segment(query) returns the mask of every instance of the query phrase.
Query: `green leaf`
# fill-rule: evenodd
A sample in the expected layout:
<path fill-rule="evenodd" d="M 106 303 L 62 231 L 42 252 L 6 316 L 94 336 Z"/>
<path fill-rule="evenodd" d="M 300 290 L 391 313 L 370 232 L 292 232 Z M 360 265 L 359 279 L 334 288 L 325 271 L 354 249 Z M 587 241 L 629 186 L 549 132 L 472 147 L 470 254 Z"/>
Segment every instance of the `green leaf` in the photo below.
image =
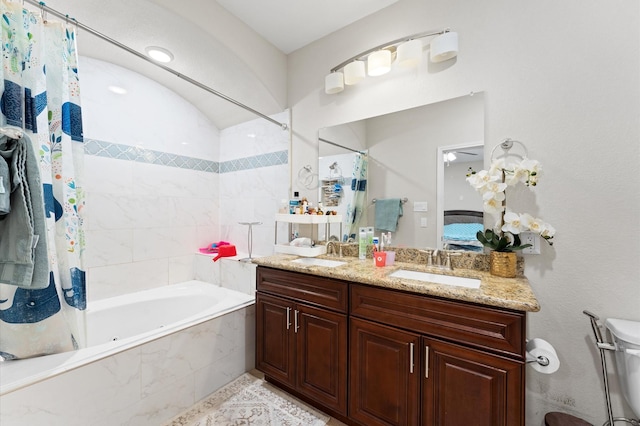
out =
<path fill-rule="evenodd" d="M 519 246 L 521 245 L 521 241 L 519 236 L 518 234 L 514 234 L 513 236 L 514 240 L 513 242 L 513 246 Z"/>
<path fill-rule="evenodd" d="M 505 251 L 505 250 L 509 244 L 509 243 L 506 237 L 502 237 L 498 242 L 496 246 L 496 250 L 499 251 Z"/>

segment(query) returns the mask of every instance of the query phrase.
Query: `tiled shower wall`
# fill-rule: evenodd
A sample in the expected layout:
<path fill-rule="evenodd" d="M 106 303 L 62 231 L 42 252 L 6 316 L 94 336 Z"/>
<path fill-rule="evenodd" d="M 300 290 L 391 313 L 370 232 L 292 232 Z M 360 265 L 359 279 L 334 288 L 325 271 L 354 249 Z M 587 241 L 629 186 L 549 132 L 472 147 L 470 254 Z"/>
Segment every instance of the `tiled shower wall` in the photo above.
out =
<path fill-rule="evenodd" d="M 221 234 L 225 240 L 233 242 L 245 254 L 248 250 L 248 226 L 238 223 L 259 222 L 253 228 L 252 255 L 267 255 L 273 252 L 275 225 L 274 216 L 282 199 L 288 199 L 289 175 L 288 157 L 289 143 L 289 132 L 281 129 L 272 123 L 259 119 L 226 129 L 221 131 L 220 161 L 222 165 L 239 164 L 232 169 L 223 165 L 220 175 L 220 210 L 219 217 L 221 228 Z M 277 121 L 289 123 L 288 111 L 274 116 Z M 281 164 L 277 166 L 261 167 L 260 164 Z"/>
<path fill-rule="evenodd" d="M 237 221 L 263 221 L 254 231 L 253 253 L 271 254 L 273 239 L 273 215 L 281 198 L 286 198 L 289 178 L 288 158 L 289 134 L 275 125 L 260 119 L 220 131 L 193 106 L 176 94 L 147 78 L 123 68 L 94 59 L 81 57 L 82 101 L 85 143 L 86 232 L 87 242 L 85 267 L 88 272 L 88 299 L 93 300 L 194 279 L 194 252 L 214 241 L 225 240 L 236 244 L 239 252 L 247 253 L 247 229 Z M 126 95 L 117 95 L 107 90 L 113 84 L 128 90 Z M 273 117 L 277 120 L 288 122 L 288 112 Z"/>

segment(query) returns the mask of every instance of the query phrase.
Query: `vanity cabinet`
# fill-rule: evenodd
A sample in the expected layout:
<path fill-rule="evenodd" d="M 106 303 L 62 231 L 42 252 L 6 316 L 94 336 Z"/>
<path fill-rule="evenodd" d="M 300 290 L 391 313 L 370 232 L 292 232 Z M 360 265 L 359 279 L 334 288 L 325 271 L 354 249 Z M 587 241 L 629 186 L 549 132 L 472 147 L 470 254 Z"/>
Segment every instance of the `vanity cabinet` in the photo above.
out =
<path fill-rule="evenodd" d="M 503 426 L 524 425 L 524 341 L 525 313 L 414 295 L 392 290 L 354 284 L 351 287 L 351 346 L 350 379 L 351 387 L 349 416 L 366 425 L 452 425 Z"/>
<path fill-rule="evenodd" d="M 379 425 L 416 426 L 524 426 L 525 312 L 433 297 L 295 272 L 258 267 L 256 314 L 257 326 L 256 366 L 267 378 L 350 425 L 375 426 Z"/>
<path fill-rule="evenodd" d="M 340 414 L 347 415 L 347 304 L 348 292 L 346 283 L 313 276 L 268 269 L 258 268 L 256 307 L 256 368 L 264 373 L 267 377 Z"/>
<path fill-rule="evenodd" d="M 475 425 L 473 426 L 524 425 L 524 418 L 522 395 L 524 394 L 522 373 L 524 374 L 522 362 L 498 357 L 486 352 L 471 349 L 458 345 L 434 339 L 423 338 L 421 350 L 424 354 L 423 394 L 422 405 L 422 425 Z"/>
<path fill-rule="evenodd" d="M 418 425 L 420 412 L 420 367 L 416 353 L 420 348 L 420 335 L 356 318 L 350 318 L 350 364 L 349 368 L 350 380 L 349 418 L 367 426 L 388 425 Z"/>

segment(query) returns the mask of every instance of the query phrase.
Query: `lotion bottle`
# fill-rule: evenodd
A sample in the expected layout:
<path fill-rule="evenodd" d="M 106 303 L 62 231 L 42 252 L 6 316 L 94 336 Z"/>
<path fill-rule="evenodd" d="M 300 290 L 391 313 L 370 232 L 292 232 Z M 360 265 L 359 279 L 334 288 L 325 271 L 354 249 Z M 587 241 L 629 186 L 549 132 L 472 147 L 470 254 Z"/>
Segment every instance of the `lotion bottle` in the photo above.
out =
<path fill-rule="evenodd" d="M 359 259 L 362 260 L 366 259 L 367 243 L 367 235 L 366 228 L 361 227 L 360 229 L 359 227 Z"/>

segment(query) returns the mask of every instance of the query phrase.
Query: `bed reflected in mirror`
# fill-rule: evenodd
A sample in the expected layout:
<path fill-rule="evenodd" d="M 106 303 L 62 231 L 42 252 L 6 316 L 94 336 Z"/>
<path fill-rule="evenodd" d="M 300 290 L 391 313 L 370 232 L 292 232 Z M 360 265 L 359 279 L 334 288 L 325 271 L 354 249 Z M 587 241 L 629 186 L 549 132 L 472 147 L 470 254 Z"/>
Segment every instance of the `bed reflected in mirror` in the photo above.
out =
<path fill-rule="evenodd" d="M 482 251 L 483 247 L 476 237 L 477 232 L 483 230 L 483 212 L 471 210 L 444 210 L 444 216 L 443 239 L 443 248 L 449 250 Z"/>
<path fill-rule="evenodd" d="M 484 168 L 484 144 L 480 142 L 440 147 L 437 155 L 440 160 L 438 167 L 438 249 L 474 251 L 482 251 L 483 247 L 476 237 L 477 232 L 483 230 L 483 202 L 481 197 L 466 180 L 466 176 L 470 169 L 478 171 Z"/>

